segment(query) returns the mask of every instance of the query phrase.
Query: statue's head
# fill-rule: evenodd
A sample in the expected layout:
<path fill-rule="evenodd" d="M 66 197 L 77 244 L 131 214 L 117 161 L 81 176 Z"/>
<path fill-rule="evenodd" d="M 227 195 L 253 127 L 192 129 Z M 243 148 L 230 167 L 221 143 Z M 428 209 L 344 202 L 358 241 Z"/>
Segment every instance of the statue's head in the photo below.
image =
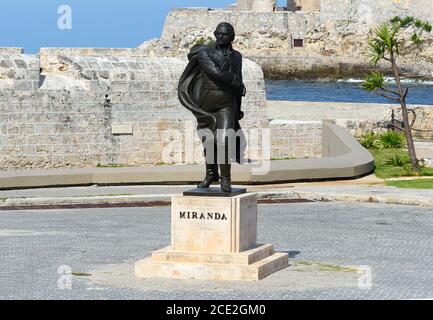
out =
<path fill-rule="evenodd" d="M 230 44 L 235 38 L 235 32 L 233 27 L 230 23 L 224 22 L 223 22 L 219 24 L 218 25 L 214 33 L 214 35 L 216 39 L 216 43 L 221 46 L 226 46 Z"/>

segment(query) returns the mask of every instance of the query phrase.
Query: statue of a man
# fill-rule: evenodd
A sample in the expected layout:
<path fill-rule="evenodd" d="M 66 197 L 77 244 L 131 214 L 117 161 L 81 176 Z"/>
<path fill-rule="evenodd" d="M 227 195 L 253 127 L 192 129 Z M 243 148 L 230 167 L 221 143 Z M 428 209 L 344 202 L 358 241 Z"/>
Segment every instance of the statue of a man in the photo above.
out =
<path fill-rule="evenodd" d="M 221 191 L 226 192 L 231 192 L 231 163 L 235 161 L 240 163 L 243 156 L 244 141 L 238 141 L 244 139 L 239 122 L 244 117 L 241 108 L 241 101 L 246 92 L 242 79 L 242 57 L 240 53 L 232 48 L 232 43 L 235 37 L 235 31 L 231 24 L 224 22 L 218 25 L 214 33 L 216 40 L 215 44 L 211 46 L 198 45 L 193 47 L 188 56 L 189 62 L 179 82 L 179 101 L 196 116 L 198 124 L 198 131 L 204 145 L 206 161 L 206 175 L 204 179 L 197 187 L 202 188 L 208 188 L 214 182 L 218 182 L 221 178 Z M 236 145 L 236 155 L 230 154 L 229 145 Z M 209 139 L 213 139 L 213 151 L 209 146 Z M 200 135 L 203 130 L 208 130 L 211 134 Z M 221 175 L 217 172 L 219 166 Z"/>

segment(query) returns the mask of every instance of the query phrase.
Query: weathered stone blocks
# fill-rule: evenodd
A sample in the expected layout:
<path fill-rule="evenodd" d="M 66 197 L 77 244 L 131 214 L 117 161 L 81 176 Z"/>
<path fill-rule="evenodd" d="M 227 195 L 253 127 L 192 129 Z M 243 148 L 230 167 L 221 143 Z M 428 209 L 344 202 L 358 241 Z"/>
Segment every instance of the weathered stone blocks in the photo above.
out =
<path fill-rule="evenodd" d="M 188 159 L 191 154 L 186 154 L 188 144 L 196 151 L 199 140 L 196 134 L 190 134 L 191 128 L 195 133 L 195 119 L 191 113 L 179 104 L 177 97 L 177 82 L 186 64 L 185 60 L 170 58 L 147 58 L 141 49 L 65 49 L 42 49 L 39 56 L 21 54 L 15 51 L 0 51 L 0 110 L 0 126 L 5 144 L 0 144 L 0 170 L 19 169 L 22 165 L 27 168 L 50 167 L 50 159 L 56 159 L 52 166 L 61 166 L 60 158 L 65 160 L 64 166 L 87 167 L 102 164 L 141 165 L 145 164 L 181 162 L 188 163 L 202 161 L 201 148 L 197 159 Z M 242 105 L 246 115 L 242 125 L 245 130 L 267 126 L 263 74 L 257 64 L 244 60 L 245 83 L 249 92 Z M 112 124 L 130 124 L 135 130 L 126 137 L 113 134 Z M 43 148 L 22 148 L 19 158 L 11 146 L 23 146 L 37 145 Z M 52 150 L 48 162 L 32 161 L 40 156 L 47 157 L 47 150 Z"/>

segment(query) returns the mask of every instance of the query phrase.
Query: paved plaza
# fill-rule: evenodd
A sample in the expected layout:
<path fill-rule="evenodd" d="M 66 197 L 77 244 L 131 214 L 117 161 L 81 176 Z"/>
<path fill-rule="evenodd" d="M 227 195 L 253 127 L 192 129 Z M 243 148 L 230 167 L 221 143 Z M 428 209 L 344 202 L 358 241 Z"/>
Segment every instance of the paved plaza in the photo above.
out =
<path fill-rule="evenodd" d="M 7 211 L 0 211 L 0 298 L 5 299 L 250 299 L 424 299 L 433 298 L 433 275 L 431 271 L 433 263 L 433 209 L 411 206 L 336 202 L 316 202 L 284 204 L 258 205 L 258 240 L 262 243 L 273 243 L 278 251 L 288 252 L 290 257 L 289 267 L 258 282 L 225 282 L 190 280 L 150 279 L 136 279 L 133 274 L 133 263 L 149 255 L 151 251 L 170 245 L 170 207 L 120 208 Z"/>

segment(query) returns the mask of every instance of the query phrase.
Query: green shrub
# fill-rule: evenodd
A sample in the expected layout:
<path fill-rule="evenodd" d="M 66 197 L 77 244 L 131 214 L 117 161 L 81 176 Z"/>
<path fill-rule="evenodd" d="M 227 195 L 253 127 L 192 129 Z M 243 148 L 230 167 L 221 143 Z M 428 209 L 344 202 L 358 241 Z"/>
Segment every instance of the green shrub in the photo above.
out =
<path fill-rule="evenodd" d="M 424 174 L 420 172 L 414 172 L 411 164 L 410 163 L 403 165 L 403 171 L 401 175 L 404 176 L 423 176 Z"/>
<path fill-rule="evenodd" d="M 359 140 L 360 144 L 365 148 L 370 149 L 377 148 L 378 137 L 377 136 L 374 132 L 370 131 L 362 135 Z"/>
<path fill-rule="evenodd" d="M 199 45 L 212 46 L 215 42 L 212 38 L 208 37 L 206 39 L 203 37 L 199 37 L 201 38 L 197 39 L 194 45 L 194 46 Z"/>
<path fill-rule="evenodd" d="M 404 154 L 404 155 L 396 153 L 391 155 L 386 158 L 385 164 L 397 167 L 405 167 L 405 165 L 410 164 L 410 160 L 408 156 L 409 155 Z"/>
<path fill-rule="evenodd" d="M 395 177 L 406 176 L 412 176 L 417 175 L 412 172 L 411 164 L 407 164 L 402 167 L 395 166 L 386 164 L 388 158 L 396 154 L 400 155 L 400 157 L 408 157 L 408 152 L 404 149 L 370 149 L 371 154 L 374 156 L 375 162 L 375 173 L 379 178 L 386 179 Z M 433 176 L 433 168 L 425 167 L 421 166 L 421 176 Z"/>
<path fill-rule="evenodd" d="M 388 131 L 379 135 L 378 140 L 378 147 L 381 149 L 400 149 L 404 147 L 406 143 L 405 136 L 401 133 L 394 131 Z"/>

